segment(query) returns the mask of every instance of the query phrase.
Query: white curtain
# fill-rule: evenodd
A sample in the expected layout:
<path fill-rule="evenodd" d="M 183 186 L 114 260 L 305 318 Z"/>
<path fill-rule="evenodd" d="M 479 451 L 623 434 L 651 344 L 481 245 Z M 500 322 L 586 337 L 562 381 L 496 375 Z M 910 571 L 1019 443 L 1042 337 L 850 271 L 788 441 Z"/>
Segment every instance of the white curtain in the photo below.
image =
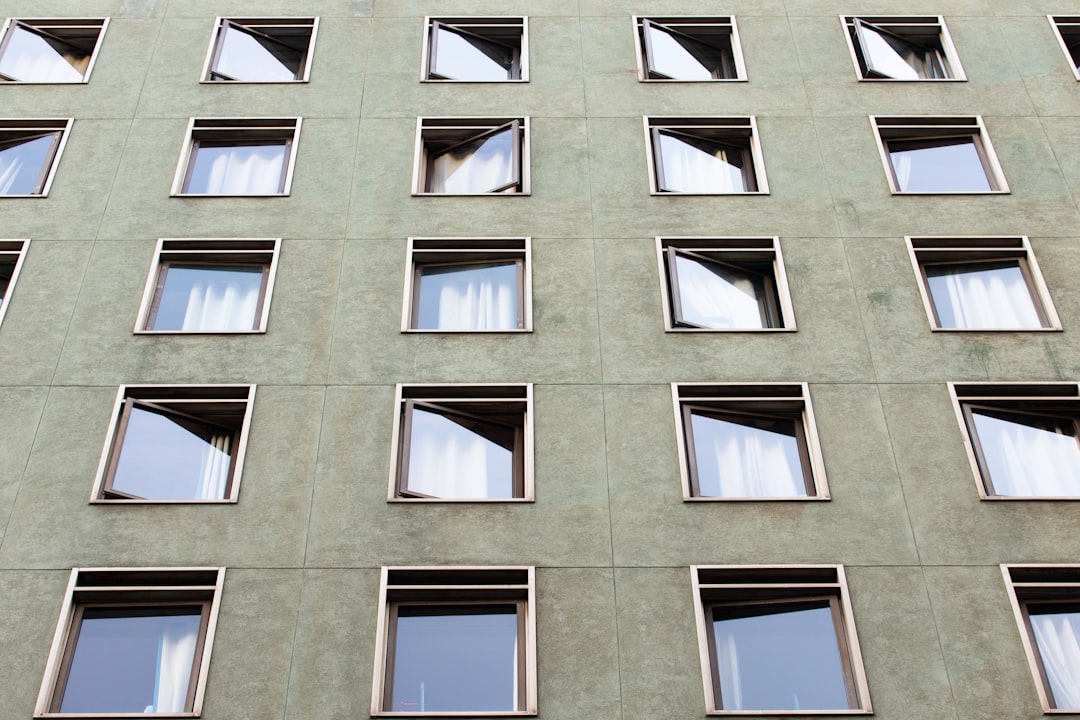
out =
<path fill-rule="evenodd" d="M 677 192 L 708 193 L 729 193 L 746 192 L 742 170 L 730 162 L 728 151 L 723 149 L 709 152 L 667 134 L 657 133 L 660 140 L 659 161 L 662 165 L 663 190 Z"/>
<path fill-rule="evenodd" d="M 700 492 L 704 495 L 722 497 L 797 497 L 806 495 L 806 489 L 797 455 L 798 451 L 795 437 L 693 414 L 692 418 L 695 448 L 698 464 Z M 716 475 L 714 492 L 712 478 L 708 476 L 710 466 L 714 467 Z"/>
<path fill-rule="evenodd" d="M 277 194 L 281 189 L 281 176 L 286 153 L 284 146 L 242 146 L 231 148 L 213 148 L 214 155 L 209 171 L 205 187 L 190 190 L 195 193 L 216 194 L 257 195 Z"/>
<path fill-rule="evenodd" d="M 1080 710 L 1080 641 L 1077 636 L 1080 617 L 1077 613 L 1060 614 L 1030 615 L 1030 621 L 1053 697 L 1055 708 Z"/>
<path fill-rule="evenodd" d="M 753 282 L 747 277 L 729 279 L 722 277 L 702 263 L 689 258 L 676 256 L 679 296 L 682 316 L 689 322 L 711 328 L 728 329 L 760 328 L 764 326 Z"/>
<path fill-rule="evenodd" d="M 13 194 L 12 189 L 19 177 L 24 165 L 19 148 L 13 148 L 14 152 L 8 153 L 0 153 L 0 194 Z M 10 154 L 9 158 L 4 156 Z"/>
<path fill-rule="evenodd" d="M 220 43 L 220 50 L 214 70 L 231 78 L 243 81 L 291 81 L 296 79 L 296 72 L 276 57 L 257 37 L 227 25 L 223 28 Z"/>
<path fill-rule="evenodd" d="M 720 686 L 720 694 L 724 710 L 735 710 L 743 708 L 742 685 L 737 648 L 734 636 L 726 633 L 722 638 L 715 638 Z"/>
<path fill-rule="evenodd" d="M 16 26 L 12 31 L 10 39 L 0 60 L 0 74 L 22 81 L 52 83 L 81 82 L 86 68 L 89 62 L 89 56 L 81 56 L 77 57 L 61 53 L 41 36 Z"/>
<path fill-rule="evenodd" d="M 490 442 L 478 435 L 435 413 L 413 409 L 408 472 L 408 490 L 424 495 L 445 498 L 485 498 L 489 496 L 487 450 Z"/>
<path fill-rule="evenodd" d="M 231 461 L 230 453 L 232 437 L 228 434 L 214 434 L 206 445 L 204 450 L 201 477 L 198 499 L 224 499 Z"/>
<path fill-rule="evenodd" d="M 945 301 L 952 310 L 956 328 L 1038 328 L 1041 324 L 1029 290 L 1020 271 L 1017 267 L 1013 273 L 993 272 L 961 272 L 935 277 L 932 284 L 943 284 L 947 296 L 941 299 L 935 298 L 937 302 Z"/>
<path fill-rule="evenodd" d="M 513 182 L 512 131 L 508 129 L 486 139 L 478 146 L 468 144 L 458 151 L 446 152 L 434 158 L 430 165 L 429 192 L 473 194 L 491 192 Z"/>
<path fill-rule="evenodd" d="M 1006 496 L 1080 496 L 1080 450 L 1075 436 L 996 418 L 973 411 L 974 422 L 995 494 Z"/>
<path fill-rule="evenodd" d="M 467 278 L 458 278 L 455 273 L 454 279 L 460 281 L 446 283 L 440 289 L 438 307 L 438 327 L 446 329 L 489 330 L 514 328 L 517 324 L 515 286 L 485 278 L 482 272 L 472 271 Z"/>
<path fill-rule="evenodd" d="M 154 691 L 154 703 L 146 708 L 143 712 L 170 713 L 180 713 L 186 710 L 188 692 L 197 642 L 199 627 L 198 618 L 190 615 L 163 616 L 158 652 L 156 681 Z"/>
<path fill-rule="evenodd" d="M 197 331 L 232 331 L 252 329 L 259 299 L 259 288 L 253 287 L 244 288 L 231 284 L 196 282 L 191 288 L 182 325 L 182 330 Z"/>

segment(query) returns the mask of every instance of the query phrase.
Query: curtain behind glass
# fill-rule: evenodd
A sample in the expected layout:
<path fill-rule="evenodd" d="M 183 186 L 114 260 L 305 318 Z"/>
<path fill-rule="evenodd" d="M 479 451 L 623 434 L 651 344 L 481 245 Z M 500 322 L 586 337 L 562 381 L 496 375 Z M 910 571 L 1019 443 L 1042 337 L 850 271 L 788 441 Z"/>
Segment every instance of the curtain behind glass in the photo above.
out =
<path fill-rule="evenodd" d="M 161 618 L 162 623 L 157 666 L 157 681 L 154 694 L 154 703 L 146 708 L 143 712 L 170 713 L 178 713 L 186 711 L 188 692 L 198 637 L 200 616 L 168 616 Z"/>
<path fill-rule="evenodd" d="M 1064 432 L 1064 428 L 1045 429 L 1037 418 L 1030 419 L 1033 424 L 1026 424 L 1019 418 L 1007 420 L 992 416 L 973 409 L 971 414 L 995 495 L 1010 496 L 1080 496 L 1080 448 L 1075 435 Z"/>
<path fill-rule="evenodd" d="M 678 288 L 679 316 L 682 321 L 705 327 L 717 329 L 746 329 L 767 327 L 762 310 L 763 298 L 759 297 L 759 289 L 749 275 L 739 273 L 736 269 L 715 263 L 708 263 L 681 255 L 675 254 Z"/>
<path fill-rule="evenodd" d="M 53 149 L 60 136 L 59 132 L 27 139 L 20 139 L 0 144 L 0 195 L 27 195 L 41 193 L 43 174 L 50 161 Z"/>
<path fill-rule="evenodd" d="M 688 141 L 661 131 L 654 135 L 659 138 L 658 161 L 661 165 L 662 191 L 715 194 L 747 192 L 742 166 L 745 153 L 741 150 L 712 146 L 707 150 Z"/>
<path fill-rule="evenodd" d="M 1080 629 L 1080 613 L 1064 613 L 1030 614 L 1029 619 L 1043 665 L 1047 681 L 1053 694 L 1054 707 L 1068 709 L 1080 709 L 1080 641 L 1077 636 Z"/>
<path fill-rule="evenodd" d="M 426 192 L 460 194 L 472 194 L 496 192 L 516 182 L 513 160 L 514 132 L 512 127 L 461 145 L 435 156 L 430 160 Z"/>
<path fill-rule="evenodd" d="M 49 83 L 71 83 L 82 82 L 91 55 L 78 50 L 67 43 L 32 32 L 17 24 L 13 24 L 9 33 L 10 38 L 0 59 L 0 74 L 18 81 Z"/>
<path fill-rule="evenodd" d="M 435 266 L 421 268 L 417 328 L 422 329 L 465 330 L 505 330 L 518 328 L 517 293 L 517 263 L 511 262 L 479 265 Z"/>
<path fill-rule="evenodd" d="M 974 140 L 971 136 L 947 138 L 906 140 L 891 140 L 887 143 L 890 162 L 893 168 L 898 189 L 903 192 L 990 192 L 992 188 Z"/>
<path fill-rule="evenodd" d="M 412 412 L 412 419 L 407 478 L 407 490 L 412 493 L 441 498 L 514 498 L 513 477 L 513 452 L 442 415 L 415 407 Z"/>
<path fill-rule="evenodd" d="M 710 417 L 692 411 L 691 420 L 700 495 L 708 497 L 801 497 L 807 495 L 793 421 L 783 424 L 791 426 L 791 430 L 776 431 L 755 427 L 732 420 Z"/>
<path fill-rule="evenodd" d="M 200 144 L 194 151 L 196 155 L 186 192 L 194 194 L 243 195 L 272 195 L 282 192 L 283 172 L 286 155 L 286 143 L 282 141 L 259 145 L 217 145 L 206 143 Z"/>
<path fill-rule="evenodd" d="M 296 80 L 299 76 L 303 58 L 303 53 L 262 34 L 246 30 L 227 22 L 222 27 L 217 58 L 213 70 L 231 80 L 271 82 Z"/>
<path fill-rule="evenodd" d="M 864 60 L 868 69 L 890 78 L 911 80 L 926 79 L 942 79 L 948 77 L 943 57 L 936 49 L 921 47 L 910 41 L 856 20 L 857 35 L 864 52 Z"/>
<path fill-rule="evenodd" d="M 1020 267 L 1015 260 L 1006 263 L 938 266 L 925 267 L 927 279 L 941 326 L 948 328 L 979 329 L 1008 328 L 1041 328 L 1041 321 Z"/>
<path fill-rule="evenodd" d="M 261 293 L 263 271 L 262 267 L 227 269 L 169 266 L 166 281 L 153 329 L 177 329 L 189 331 L 223 332 L 252 330 L 257 320 L 256 315 Z M 186 288 L 186 298 L 177 294 Z M 178 286 L 177 292 L 171 292 L 172 286 Z"/>
<path fill-rule="evenodd" d="M 453 30 L 436 21 L 433 25 L 433 56 L 431 60 L 431 72 L 445 79 L 476 81 L 503 81 L 517 79 L 514 64 L 515 48 L 471 34 Z"/>

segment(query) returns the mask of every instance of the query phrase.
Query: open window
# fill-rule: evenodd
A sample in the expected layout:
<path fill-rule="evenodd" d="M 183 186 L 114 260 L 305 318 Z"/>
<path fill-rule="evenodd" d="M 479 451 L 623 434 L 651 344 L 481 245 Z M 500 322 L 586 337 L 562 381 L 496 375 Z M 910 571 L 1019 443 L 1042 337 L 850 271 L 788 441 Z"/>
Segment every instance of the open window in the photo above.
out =
<path fill-rule="evenodd" d="M 939 16 L 916 17 L 912 16 L 874 17 L 844 16 L 843 20 L 855 64 L 861 80 L 939 81 L 946 80 L 965 80 L 963 72 L 943 18 Z"/>
<path fill-rule="evenodd" d="M 174 182 L 172 195 L 213 196 L 277 196 L 289 194 L 295 157 L 295 148 L 301 125 L 301 118 L 229 119 L 193 119 L 189 123 L 187 137 Z"/>
<path fill-rule="evenodd" d="M 0 47 L 0 82 L 55 84 L 87 82 L 108 23 L 108 19 L 26 19 L 8 18 L 4 25 Z"/>
<path fill-rule="evenodd" d="M 672 385 L 676 416 L 676 427 L 685 500 L 828 500 L 829 494 L 807 385 L 798 383 L 741 385 L 729 384 L 676 384 Z"/>
<path fill-rule="evenodd" d="M 1080 16 L 1047 16 L 1054 31 L 1076 79 L 1080 81 Z"/>
<path fill-rule="evenodd" d="M 35 711 L 35 717 L 198 717 L 201 712 L 225 568 L 186 568 L 180 569 L 73 569 Z"/>
<path fill-rule="evenodd" d="M 196 502 L 236 502 L 255 391 L 254 385 L 137 386 L 120 386 L 91 502 L 133 503 Z"/>
<path fill-rule="evenodd" d="M 461 18 L 427 17 L 426 22 L 426 40 L 424 48 L 424 68 L 422 79 L 426 81 L 491 82 L 528 81 L 528 21 L 526 17 L 479 17 Z"/>
<path fill-rule="evenodd" d="M 417 125 L 416 167 L 414 174 L 414 194 L 453 195 L 529 194 L 528 157 L 528 118 L 419 118 Z"/>
<path fill-rule="evenodd" d="M 699 195 L 722 194 L 767 194 L 768 189 L 757 133 L 755 118 L 676 118 L 646 117 L 645 122 L 652 194 L 676 194 Z"/>
<path fill-rule="evenodd" d="M 73 119 L 61 120 L 0 120 L 0 197 L 30 197 L 47 195 L 61 154 L 72 125 Z"/>
<path fill-rule="evenodd" d="M 20 272 L 30 241 L 26 240 L 0 240 L 0 323 L 2 321 L 10 301 L 11 295 Z"/>
<path fill-rule="evenodd" d="M 636 38 L 638 46 L 639 79 L 643 81 L 663 80 L 680 81 L 746 80 L 746 76 L 734 17 L 635 17 Z"/>
<path fill-rule="evenodd" d="M 394 460 L 391 473 L 389 499 L 416 501 L 531 501 L 533 497 L 532 385 L 398 385 L 398 416 L 394 431 Z"/>
<path fill-rule="evenodd" d="M 217 18 L 203 75 L 203 82 L 259 83 L 308 81 L 310 72 L 310 61 L 319 18 Z"/>
<path fill-rule="evenodd" d="M 1008 186 L 980 117 L 945 117 L 929 116 L 907 117 L 878 117 L 871 117 L 892 192 L 896 194 L 944 194 L 1007 193 Z"/>
<path fill-rule="evenodd" d="M 691 566 L 707 714 L 714 715 L 856 714 L 873 713 L 848 593 L 843 565 L 819 566 Z"/>

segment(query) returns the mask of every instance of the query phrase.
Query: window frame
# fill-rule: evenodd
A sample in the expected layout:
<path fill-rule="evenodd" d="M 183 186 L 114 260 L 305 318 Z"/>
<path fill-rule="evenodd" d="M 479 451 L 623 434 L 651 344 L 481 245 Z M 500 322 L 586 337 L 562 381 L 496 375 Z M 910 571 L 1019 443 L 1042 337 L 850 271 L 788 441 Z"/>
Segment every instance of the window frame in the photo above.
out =
<path fill-rule="evenodd" d="M 391 458 L 387 502 L 420 503 L 502 503 L 533 502 L 535 498 L 534 457 L 533 384 L 529 383 L 513 384 L 480 383 L 476 384 L 399 384 L 395 388 L 394 421 L 391 439 Z M 447 414 L 483 419 L 487 418 L 472 406 L 490 404 L 494 406 L 521 405 L 521 422 L 515 438 L 513 480 L 514 497 L 503 498 L 436 497 L 407 492 L 408 470 L 408 452 L 411 446 L 411 410 L 417 404 L 433 406 L 436 410 L 451 410 Z M 505 426 L 505 422 L 495 419 L 488 424 Z M 512 410 L 498 410 L 499 414 L 509 414 Z M 466 405 L 466 409 L 458 409 L 456 405 Z"/>
<path fill-rule="evenodd" d="M 1047 332 L 1062 331 L 1062 326 L 1039 266 L 1027 236 L 905 236 L 905 241 L 916 277 L 923 304 L 932 332 Z M 935 265 L 955 266 L 1016 260 L 1042 325 L 1036 328 L 1025 327 L 965 328 L 941 326 L 930 289 L 926 268 Z"/>
<path fill-rule="evenodd" d="M 707 715 L 737 716 L 758 715 L 780 716 L 871 715 L 873 711 L 850 599 L 844 566 L 838 565 L 694 565 L 690 567 L 702 677 Z M 858 706 L 847 709 L 811 710 L 752 710 L 724 709 L 719 702 L 719 683 L 714 661 L 713 636 L 707 616 L 717 607 L 743 605 L 747 606 L 818 601 L 828 599 L 832 612 L 845 678 L 845 686 L 850 704 Z"/>
<path fill-rule="evenodd" d="M 320 17 L 246 17 L 240 18 L 217 16 L 200 78 L 200 83 L 229 85 L 240 84 L 284 84 L 309 82 L 313 56 Z M 300 76 L 292 80 L 249 80 L 215 79 L 214 65 L 220 54 L 219 43 L 223 35 L 223 30 L 228 25 L 233 25 L 254 33 L 267 36 L 271 39 L 280 42 L 273 34 L 259 30 L 259 28 L 288 27 L 302 28 L 310 27 L 307 49 L 304 54 Z"/>
<path fill-rule="evenodd" d="M 146 505 L 194 504 L 198 505 L 233 504 L 237 502 L 255 398 L 256 385 L 132 385 L 119 385 L 89 502 L 93 504 Z M 220 405 L 222 409 L 243 404 L 243 414 L 237 427 L 233 427 L 233 440 L 230 466 L 223 498 L 201 498 L 163 499 L 135 497 L 111 489 L 131 410 L 138 403 L 157 409 L 172 410 L 177 417 L 196 420 L 212 426 L 216 422 L 201 417 L 193 411 L 189 413 L 174 408 L 169 404 Z M 241 413 L 226 413 L 235 417 Z"/>
<path fill-rule="evenodd" d="M 821 447 L 807 383 L 770 382 L 766 383 L 671 383 L 674 412 L 676 441 L 684 502 L 788 502 L 827 501 L 831 499 Z M 691 425 L 688 421 L 692 410 L 710 409 L 718 414 L 747 417 L 752 420 L 793 420 L 797 431 L 803 431 L 795 436 L 800 454 L 800 462 L 807 494 L 800 496 L 721 496 L 701 495 Z"/>
<path fill-rule="evenodd" d="M 1080 82 L 1080 15 L 1047 15 L 1048 20 L 1076 80 Z M 1075 35 L 1077 48 L 1076 57 L 1069 48 L 1069 42 L 1066 38 L 1066 34 L 1071 37 Z M 1063 25 L 1070 28 L 1068 33 L 1062 31 Z"/>
<path fill-rule="evenodd" d="M 1010 189 L 981 116 L 889 116 L 871 115 L 870 120 L 891 194 L 896 195 L 981 195 L 1008 194 Z M 900 188 L 891 159 L 888 142 L 892 140 L 903 142 L 926 140 L 971 137 L 990 190 L 904 190 Z M 883 137 L 883 129 L 889 135 L 901 130 L 896 137 Z"/>
<path fill-rule="evenodd" d="M 530 120 L 529 116 L 507 117 L 429 117 L 419 116 L 417 120 L 412 188 L 412 196 L 443 197 L 502 197 L 527 196 L 531 194 L 530 162 Z M 435 192 L 427 190 L 429 161 L 459 146 L 498 132 L 507 127 L 514 131 L 511 164 L 517 180 L 497 191 L 469 193 Z M 433 153 L 428 148 L 431 138 L 425 138 L 425 131 L 446 132 L 461 135 Z M 516 185 L 518 189 L 515 193 L 507 190 Z"/>
<path fill-rule="evenodd" d="M 652 16 L 632 15 L 639 82 L 746 82 L 748 79 L 735 16 Z M 647 22 L 666 28 L 672 25 L 679 34 L 689 35 L 692 39 L 698 39 L 693 34 L 680 32 L 677 28 L 681 26 L 711 26 L 719 28 L 727 27 L 730 40 L 734 76 L 700 80 L 683 78 L 651 77 L 652 71 L 649 66 L 649 41 L 645 30 Z"/>
<path fill-rule="evenodd" d="M 234 334 L 264 334 L 266 330 L 281 244 L 281 238 L 202 239 L 198 238 L 160 238 L 157 242 L 133 333 L 147 335 L 211 335 Z M 156 329 L 148 327 L 155 316 L 167 276 L 167 270 L 172 264 L 196 265 L 208 268 L 227 268 L 232 265 L 263 265 L 263 275 L 255 326 L 248 330 L 210 330 Z"/>
<path fill-rule="evenodd" d="M 282 197 L 290 195 L 302 121 L 301 117 L 283 118 L 199 118 L 191 117 L 188 123 L 182 148 L 170 195 L 174 197 L 195 198 L 238 197 Z M 198 155 L 197 151 L 202 142 L 227 143 L 235 138 L 237 142 L 224 147 L 251 145 L 252 141 L 279 140 L 284 143 L 285 150 L 278 192 L 261 194 L 241 193 L 194 193 L 189 191 L 190 175 Z"/>
<path fill-rule="evenodd" d="M 646 147 L 646 156 L 651 196 L 740 196 L 769 195 L 769 189 L 755 115 L 738 117 L 675 117 L 643 116 Z M 708 142 L 729 145 L 742 151 L 751 164 L 750 171 L 743 170 L 744 185 L 751 179 L 755 190 L 718 192 L 663 190 L 662 162 L 659 156 L 660 146 L 656 140 L 661 130 L 671 131 Z M 699 131 L 715 131 L 716 138 L 708 137 Z M 687 130 L 698 130 L 699 134 L 683 132 Z"/>
<path fill-rule="evenodd" d="M 407 248 L 401 332 L 406 333 L 532 333 L 532 282 L 531 237 L 409 237 Z M 469 266 L 489 261 L 510 260 L 517 262 L 518 328 L 489 329 L 423 328 L 413 327 L 419 307 L 420 271 L 425 267 L 456 265 Z"/>
<path fill-rule="evenodd" d="M 37 192 L 29 193 L 7 194 L 0 193 L 0 200 L 7 198 L 43 198 L 48 196 L 74 122 L 74 118 L 60 119 L 0 119 L 0 145 L 6 142 L 5 135 L 16 135 L 10 140 L 16 140 L 23 136 L 42 136 L 57 133 L 57 139 L 53 146 L 48 160 L 40 172 L 36 186 Z"/>
<path fill-rule="evenodd" d="M 371 717 L 458 716 L 480 717 L 529 716 L 538 714 L 537 704 L 535 566 L 508 566 L 492 567 L 470 566 L 443 567 L 437 566 L 382 566 L 381 571 L 375 656 L 370 713 Z M 517 605 L 518 609 L 519 657 L 524 660 L 518 671 L 518 708 L 512 711 L 432 711 L 423 712 L 386 710 L 384 706 L 393 699 L 389 688 L 391 684 L 397 608 L 406 605 L 422 605 L 445 606 Z"/>
<path fill-rule="evenodd" d="M 201 717 L 207 678 L 218 618 L 225 573 L 225 567 L 150 567 L 146 568 L 73 568 L 71 572 L 34 712 L 34 718 L 73 717 Z M 187 703 L 185 712 L 127 713 L 63 713 L 59 710 L 83 614 L 87 608 L 145 608 L 179 604 L 203 607 L 198 642 L 192 664 L 192 676 L 189 682 Z"/>
<path fill-rule="evenodd" d="M 6 289 L 0 296 L 0 327 L 11 301 L 11 297 L 22 269 L 30 244 L 30 239 L 2 239 L 0 243 L 0 257 L 14 257 L 11 274 L 8 280 Z"/>
<path fill-rule="evenodd" d="M 528 16 L 474 16 L 470 17 L 456 16 L 424 16 L 424 30 L 420 72 L 420 81 L 426 83 L 529 83 Z M 488 26 L 503 27 L 520 27 L 520 46 L 518 50 L 518 77 L 496 80 L 443 78 L 434 76 L 431 65 L 435 55 L 432 51 L 432 45 L 437 44 L 433 30 L 437 23 L 460 30 L 459 26 L 478 27 Z M 462 34 L 474 34 L 487 40 L 482 33 L 464 30 Z"/>
<path fill-rule="evenodd" d="M 41 85 L 75 85 L 88 83 L 111 18 L 37 18 L 7 17 L 0 32 L 0 58 L 7 48 L 11 38 L 10 32 L 13 26 L 20 25 L 31 28 L 33 32 L 43 33 L 43 28 L 48 28 L 61 40 L 68 42 L 61 31 L 65 29 L 89 29 L 96 26 L 98 29 L 97 38 L 91 51 L 88 55 L 87 66 L 80 81 L 51 81 L 10 79 L 0 75 L 0 84 Z"/>
<path fill-rule="evenodd" d="M 860 82 L 963 82 L 967 79 L 943 16 L 911 16 L 903 15 L 881 16 L 841 15 L 840 20 L 857 77 Z M 895 32 L 889 28 L 896 26 L 915 28 L 923 25 L 928 28 L 937 27 L 941 52 L 949 77 L 939 78 L 926 77 L 912 78 L 900 78 L 872 75 L 873 71 L 864 55 L 862 43 L 858 37 L 859 31 L 859 23 L 891 35 L 899 37 L 912 45 L 922 44 L 905 36 L 904 32 Z"/>

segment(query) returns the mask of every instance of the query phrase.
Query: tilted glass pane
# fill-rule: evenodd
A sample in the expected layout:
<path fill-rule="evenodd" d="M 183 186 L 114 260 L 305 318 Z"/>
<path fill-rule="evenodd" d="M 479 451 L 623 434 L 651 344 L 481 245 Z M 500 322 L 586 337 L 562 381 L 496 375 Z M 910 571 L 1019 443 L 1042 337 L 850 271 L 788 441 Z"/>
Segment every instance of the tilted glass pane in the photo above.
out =
<path fill-rule="evenodd" d="M 194 150 L 196 155 L 185 192 L 192 194 L 256 195 L 271 195 L 283 192 L 284 184 L 283 169 L 287 154 L 287 143 L 283 140 L 262 143 L 224 144 L 213 142 L 201 142 Z"/>
<path fill-rule="evenodd" d="M 272 39 L 245 30 L 233 24 L 225 24 L 219 37 L 219 46 L 213 72 L 231 80 L 244 81 L 295 81 L 301 74 L 304 53 Z"/>
<path fill-rule="evenodd" d="M 974 138 L 970 136 L 917 140 L 889 140 L 888 151 L 898 189 L 904 192 L 987 192 L 993 190 L 984 167 Z"/>
<path fill-rule="evenodd" d="M 821 711 L 850 709 L 845 680 L 845 670 L 831 608 L 826 601 L 816 605 L 808 602 L 805 606 L 778 610 L 766 606 L 742 608 L 736 613 L 728 613 L 726 608 L 715 608 L 713 624 L 717 669 L 720 680 L 720 703 L 724 710 Z"/>
<path fill-rule="evenodd" d="M 942 54 L 934 48 L 924 47 L 893 34 L 878 29 L 863 23 L 857 23 L 857 30 L 865 55 L 864 60 L 869 71 L 888 78 L 916 80 L 921 79 L 940 79 L 950 77 Z"/>
<path fill-rule="evenodd" d="M 121 445 L 111 488 L 115 491 L 140 498 L 159 500 L 211 500 L 224 498 L 231 464 L 232 435 L 226 431 L 216 431 L 206 428 L 196 434 L 191 428 L 195 423 L 132 406 L 125 434 L 120 440 Z"/>
<path fill-rule="evenodd" d="M 258 326 L 257 312 L 262 288 L 263 270 L 261 266 L 245 267 L 181 266 L 171 265 L 164 269 L 165 282 L 160 294 L 156 313 L 149 329 L 160 330 L 214 332 L 249 331 Z"/>
<path fill-rule="evenodd" d="M 1045 678 L 1051 692 L 1053 708 L 1080 710 L 1080 610 L 1068 612 L 1037 612 L 1034 606 L 1029 606 L 1031 626 L 1043 666 Z"/>
<path fill-rule="evenodd" d="M 393 678 L 389 710 L 396 712 L 482 712 L 513 711 L 518 709 L 518 620 L 515 606 L 511 605 L 399 607 L 394 643 Z"/>
<path fill-rule="evenodd" d="M 657 161 L 662 164 L 662 191 L 711 194 L 749 192 L 744 175 L 745 151 L 704 142 L 695 143 L 661 130 L 658 134 L 660 142 Z"/>
<path fill-rule="evenodd" d="M 178 713 L 187 710 L 187 698 L 201 622 L 201 606 L 183 608 L 123 609 L 86 609 L 83 615 L 60 708 L 62 713 Z"/>
<path fill-rule="evenodd" d="M 808 495 L 796 432 L 800 430 L 794 420 L 729 416 L 721 417 L 691 410 L 691 428 L 697 471 L 698 494 L 703 497 L 799 497 Z"/>
<path fill-rule="evenodd" d="M 61 134 L 57 132 L 23 139 L 4 141 L 0 136 L 0 195 L 28 195 L 41 193 L 45 176 L 52 158 L 55 146 Z"/>
<path fill-rule="evenodd" d="M 486 264 L 421 267 L 416 328 L 421 329 L 464 330 L 505 330 L 518 328 L 517 262 L 510 261 Z"/>
<path fill-rule="evenodd" d="M 472 142 L 468 142 L 436 156 L 431 160 L 427 191 L 437 193 L 468 194 L 495 192 L 515 182 L 516 174 L 513 166 L 514 148 L 513 127 L 482 137 Z"/>
<path fill-rule="evenodd" d="M 1042 324 L 1033 297 L 1017 260 L 988 263 L 925 266 L 925 271 L 934 307 L 941 327 L 959 329 L 989 329 L 1040 328 Z"/>
<path fill-rule="evenodd" d="M 506 499 L 514 497 L 514 473 L 513 428 L 505 428 L 492 424 L 483 434 L 456 421 L 453 416 L 444 415 L 418 407 L 413 407 L 406 488 L 409 492 L 432 497 L 451 499 Z M 491 438 L 506 439 L 501 443 Z"/>
<path fill-rule="evenodd" d="M 763 280 L 748 273 L 741 273 L 737 268 L 676 254 L 676 261 L 678 282 L 679 316 L 682 321 L 698 326 L 719 329 L 748 329 L 769 327 L 767 309 L 768 300 Z"/>
<path fill-rule="evenodd" d="M 648 35 L 648 46 L 651 50 L 648 59 L 649 70 L 666 78 L 681 80 L 709 80 L 733 76 L 725 70 L 731 56 L 730 36 L 715 36 L 712 41 L 720 47 L 714 47 L 709 44 L 681 34 L 671 32 L 662 26 L 651 22 L 644 25 L 644 30 Z"/>
<path fill-rule="evenodd" d="M 59 83 L 75 83 L 83 81 L 90 55 L 67 43 L 55 38 L 49 38 L 14 23 L 9 31 L 10 38 L 0 59 L 0 75 L 24 82 Z"/>
<path fill-rule="evenodd" d="M 435 25 L 431 31 L 436 35 L 433 39 L 435 54 L 432 64 L 432 71 L 441 78 L 471 81 L 502 81 L 516 79 L 513 48 L 494 43 L 472 35 L 465 35 L 448 29 L 442 25 Z"/>
<path fill-rule="evenodd" d="M 1069 419 L 1057 420 L 1030 415 L 973 409 L 972 416 L 994 495 L 1023 497 L 1036 496 L 1080 496 L 1080 447 L 1077 443 L 1075 423 Z"/>

